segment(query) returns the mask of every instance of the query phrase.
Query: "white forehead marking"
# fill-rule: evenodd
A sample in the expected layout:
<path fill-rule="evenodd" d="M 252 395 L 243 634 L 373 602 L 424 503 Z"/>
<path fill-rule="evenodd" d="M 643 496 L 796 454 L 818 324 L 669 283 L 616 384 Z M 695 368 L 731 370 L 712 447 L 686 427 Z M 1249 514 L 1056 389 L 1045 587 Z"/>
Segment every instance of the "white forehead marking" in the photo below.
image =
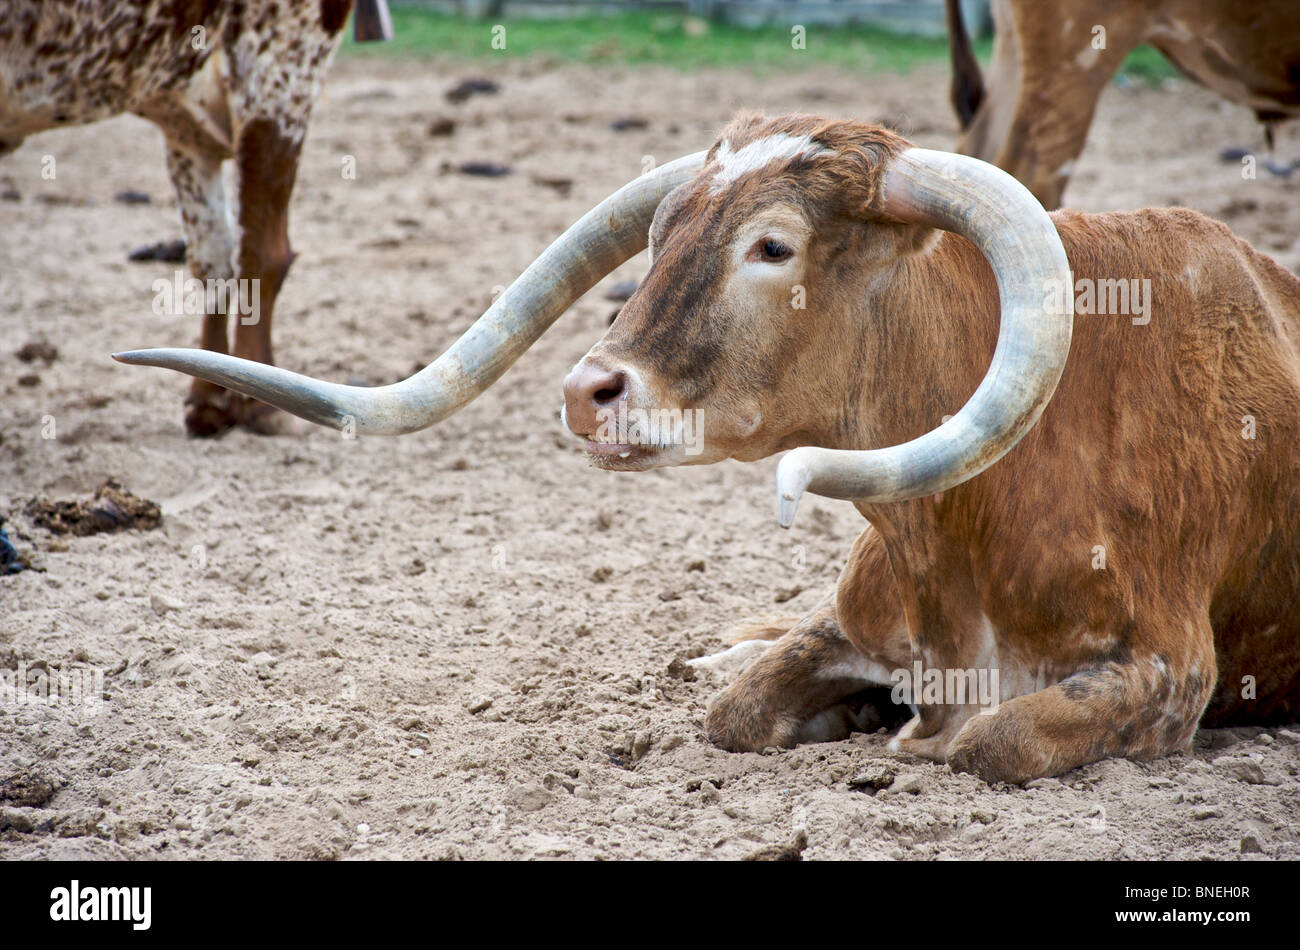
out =
<path fill-rule="evenodd" d="M 743 175 L 761 168 L 773 161 L 793 159 L 798 157 L 809 158 L 830 152 L 828 148 L 814 141 L 807 135 L 796 136 L 783 133 L 768 136 L 750 143 L 733 152 L 729 141 L 724 141 L 716 154 L 716 162 L 720 166 L 711 183 L 711 193 L 716 194 Z"/>

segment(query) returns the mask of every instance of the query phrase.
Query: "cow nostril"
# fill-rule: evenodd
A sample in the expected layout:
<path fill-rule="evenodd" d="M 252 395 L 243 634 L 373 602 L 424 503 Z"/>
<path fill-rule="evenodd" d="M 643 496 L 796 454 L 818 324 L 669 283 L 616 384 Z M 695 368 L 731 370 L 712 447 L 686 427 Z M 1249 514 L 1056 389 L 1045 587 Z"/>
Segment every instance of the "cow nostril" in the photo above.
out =
<path fill-rule="evenodd" d="M 594 391 L 592 398 L 598 404 L 607 404 L 618 400 L 623 397 L 626 390 L 626 376 L 621 372 L 612 375 L 608 380 L 603 380 L 604 385 Z"/>

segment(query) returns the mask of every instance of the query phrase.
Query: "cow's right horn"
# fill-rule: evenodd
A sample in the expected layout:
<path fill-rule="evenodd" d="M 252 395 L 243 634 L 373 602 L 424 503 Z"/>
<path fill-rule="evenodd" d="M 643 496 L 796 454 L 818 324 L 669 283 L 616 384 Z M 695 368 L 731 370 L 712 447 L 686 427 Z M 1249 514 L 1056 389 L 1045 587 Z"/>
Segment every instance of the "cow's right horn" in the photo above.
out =
<path fill-rule="evenodd" d="M 402 382 L 371 388 L 330 383 L 257 362 L 199 349 L 167 348 L 137 350 L 113 354 L 120 362 L 169 368 L 194 375 L 255 398 L 316 423 L 337 428 L 351 427 L 357 434 L 399 434 L 421 430 L 449 416 L 488 388 L 583 294 L 616 267 L 646 247 L 652 217 L 663 197 L 693 177 L 703 165 L 706 152 L 698 152 L 664 165 L 632 181 L 599 204 L 553 242 L 449 349 L 430 365 Z"/>
<path fill-rule="evenodd" d="M 1001 326 L 992 362 L 976 392 L 951 419 L 920 437 L 893 447 L 860 451 L 802 447 L 789 451 L 778 466 L 778 516 L 783 527 L 791 525 L 802 492 L 863 502 L 896 502 L 945 491 L 979 474 L 1009 451 L 1034 426 L 1056 389 L 1070 349 L 1073 320 L 1073 283 L 1067 256 L 1053 222 L 1030 192 L 1002 169 L 967 156 L 916 148 L 896 154 L 887 168 L 877 210 L 897 220 L 920 223 L 961 234 L 982 250 L 994 271 L 1001 303 Z M 948 319 L 964 319 L 957 312 Z"/>

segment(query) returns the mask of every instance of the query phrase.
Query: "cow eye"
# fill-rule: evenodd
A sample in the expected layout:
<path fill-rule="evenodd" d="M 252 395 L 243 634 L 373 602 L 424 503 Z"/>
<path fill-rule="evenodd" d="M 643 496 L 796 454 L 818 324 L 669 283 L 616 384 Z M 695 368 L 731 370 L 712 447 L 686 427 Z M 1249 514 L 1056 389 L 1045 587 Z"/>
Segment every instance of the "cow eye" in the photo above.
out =
<path fill-rule="evenodd" d="M 765 238 L 754 247 L 755 257 L 766 262 L 779 262 L 788 259 L 793 253 L 792 249 L 779 240 L 772 238 Z"/>

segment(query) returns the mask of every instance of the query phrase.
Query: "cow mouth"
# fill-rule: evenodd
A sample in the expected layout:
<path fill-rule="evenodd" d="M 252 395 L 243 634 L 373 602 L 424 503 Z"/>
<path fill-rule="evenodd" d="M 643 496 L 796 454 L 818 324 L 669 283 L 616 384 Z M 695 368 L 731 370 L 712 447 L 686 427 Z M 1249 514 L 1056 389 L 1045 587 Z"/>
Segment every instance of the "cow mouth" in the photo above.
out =
<path fill-rule="evenodd" d="M 658 447 L 645 444 L 600 442 L 587 438 L 584 443 L 584 447 L 590 461 L 595 467 L 613 471 L 640 471 L 652 466 L 659 451 Z"/>

